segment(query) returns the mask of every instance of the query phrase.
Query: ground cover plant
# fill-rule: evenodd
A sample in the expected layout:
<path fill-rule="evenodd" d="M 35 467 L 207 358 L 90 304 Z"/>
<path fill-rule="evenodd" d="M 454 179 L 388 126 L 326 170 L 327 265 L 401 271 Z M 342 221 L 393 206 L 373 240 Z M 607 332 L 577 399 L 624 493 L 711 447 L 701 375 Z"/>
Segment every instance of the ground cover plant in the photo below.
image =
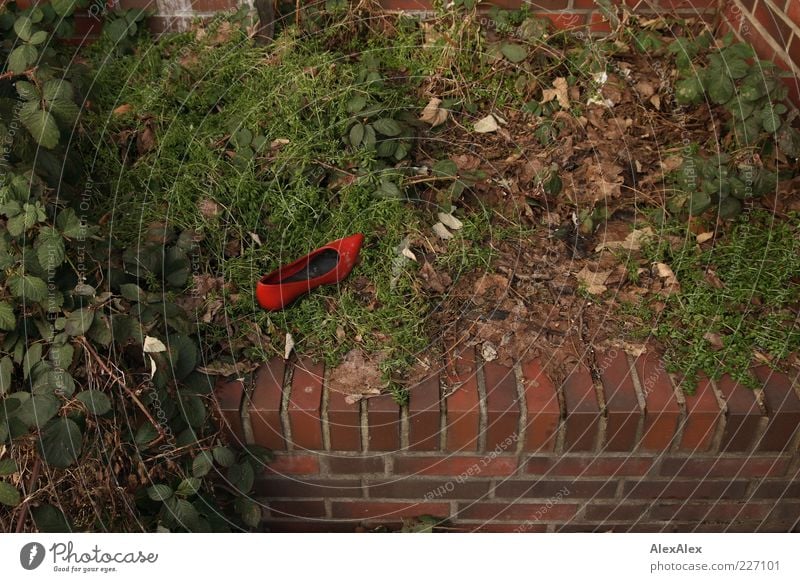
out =
<path fill-rule="evenodd" d="M 142 12 L 110 12 L 102 39 L 80 51 L 48 41 L 64 33 L 76 3 L 22 10 L 8 3 L 0 14 L 4 68 L 0 73 L 3 156 L 0 323 L 0 516 L 3 529 L 242 530 L 259 526 L 260 508 L 248 495 L 269 452 L 254 448 L 237 449 L 218 435 L 210 389 L 217 377 L 243 377 L 267 357 L 287 357 L 292 350 L 328 361 L 331 385 L 356 399 L 388 390 L 401 402 L 414 379 L 453 343 L 476 344 L 483 359 L 508 363 L 540 353 L 555 379 L 586 354 L 580 346 L 614 343 L 635 354 L 644 349 L 664 351 L 672 370 L 689 379 L 726 372 L 747 383 L 751 364 L 798 365 L 798 257 L 797 134 L 780 72 L 731 38 L 715 39 L 699 21 L 667 18 L 643 21 L 624 11 L 607 13 L 615 31 L 597 39 L 581 31 L 559 32 L 523 10 L 480 13 L 467 1 L 443 8 L 429 21 L 381 13 L 369 3 L 330 2 L 278 17 L 273 42 L 263 43 L 246 13 L 231 14 L 155 40 L 144 31 Z M 260 311 L 252 295 L 257 277 L 333 239 L 357 232 L 367 235 L 361 263 L 341 286 L 319 289 L 282 313 Z"/>

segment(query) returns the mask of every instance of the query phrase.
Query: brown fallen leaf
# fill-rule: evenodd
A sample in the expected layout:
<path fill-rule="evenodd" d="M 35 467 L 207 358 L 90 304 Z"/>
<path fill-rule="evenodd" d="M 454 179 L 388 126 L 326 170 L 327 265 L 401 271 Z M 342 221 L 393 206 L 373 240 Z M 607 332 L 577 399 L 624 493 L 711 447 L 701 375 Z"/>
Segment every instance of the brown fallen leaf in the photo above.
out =
<path fill-rule="evenodd" d="M 123 115 L 132 111 L 132 105 L 128 104 L 123 104 L 114 109 L 112 113 L 116 116 Z"/>
<path fill-rule="evenodd" d="M 568 91 L 568 85 L 566 79 L 563 77 L 559 77 L 554 80 L 553 85 L 553 89 L 544 89 L 543 92 L 542 102 L 545 103 L 556 99 L 560 106 L 564 109 L 569 109 L 570 105 Z"/>
<path fill-rule="evenodd" d="M 651 227 L 646 227 L 642 229 L 635 229 L 627 235 L 623 241 L 607 241 L 599 244 L 595 249 L 596 253 L 605 249 L 616 250 L 636 251 L 641 250 L 642 245 L 652 238 L 655 234 Z"/>
<path fill-rule="evenodd" d="M 154 131 L 149 123 L 147 123 L 142 131 L 139 132 L 136 139 L 137 151 L 140 156 L 152 150 L 155 146 L 156 140 Z"/>
<path fill-rule="evenodd" d="M 447 119 L 449 114 L 447 110 L 440 107 L 442 100 L 433 96 L 422 112 L 419 119 L 424 122 L 429 124 L 432 128 L 443 124 Z"/>
<path fill-rule="evenodd" d="M 361 349 L 354 349 L 347 353 L 340 364 L 331 370 L 328 376 L 328 385 L 331 390 L 347 395 L 354 402 L 366 396 L 379 394 L 385 383 L 380 367 L 385 358 L 385 354 L 379 354 L 375 356 L 367 356 Z"/>
<path fill-rule="evenodd" d="M 452 284 L 452 280 L 447 273 L 440 273 L 435 270 L 430 262 L 425 262 L 419 271 L 419 275 L 423 282 L 426 288 L 437 293 L 444 293 L 448 287 Z"/>
<path fill-rule="evenodd" d="M 594 295 L 599 295 L 603 293 L 607 290 L 605 283 L 612 271 L 601 271 L 595 272 L 588 269 L 589 268 L 585 266 L 575 275 L 579 282 L 584 284 L 588 293 Z"/>
<path fill-rule="evenodd" d="M 219 204 L 213 200 L 206 198 L 202 198 L 198 203 L 198 209 L 201 215 L 206 218 L 214 218 L 220 214 L 221 208 Z"/>

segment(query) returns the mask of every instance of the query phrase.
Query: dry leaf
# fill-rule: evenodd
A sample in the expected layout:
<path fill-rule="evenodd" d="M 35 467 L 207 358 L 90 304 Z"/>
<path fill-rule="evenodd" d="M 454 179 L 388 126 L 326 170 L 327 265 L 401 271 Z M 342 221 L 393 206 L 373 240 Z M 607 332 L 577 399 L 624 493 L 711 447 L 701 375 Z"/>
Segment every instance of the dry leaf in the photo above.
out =
<path fill-rule="evenodd" d="M 448 111 L 439 107 L 443 100 L 433 97 L 426 106 L 421 113 L 420 120 L 431 125 L 432 128 L 442 124 L 448 119 Z"/>
<path fill-rule="evenodd" d="M 438 222 L 433 226 L 433 230 L 435 234 L 444 240 L 447 240 L 453 238 L 453 234 L 440 222 Z"/>
<path fill-rule="evenodd" d="M 157 369 L 156 363 L 153 357 L 148 354 L 148 358 L 150 363 L 150 379 L 152 379 L 156 373 Z"/>
<path fill-rule="evenodd" d="M 295 345 L 295 342 L 291 333 L 286 333 L 285 339 L 284 360 L 288 360 Z"/>
<path fill-rule="evenodd" d="M 568 92 L 568 85 L 566 79 L 563 77 L 559 77 L 554 80 L 553 85 L 554 89 L 544 89 L 543 92 L 542 102 L 548 102 L 556 99 L 561 107 L 568 110 L 570 106 Z"/>
<path fill-rule="evenodd" d="M 487 362 L 490 362 L 497 359 L 498 355 L 496 348 L 489 342 L 484 342 L 482 348 L 482 352 L 481 352 L 483 360 Z"/>
<path fill-rule="evenodd" d="M 417 260 L 416 256 L 415 255 L 411 250 L 407 248 L 403 248 L 401 252 L 401 254 L 407 258 L 416 262 Z"/>
<path fill-rule="evenodd" d="M 720 334 L 712 332 L 706 332 L 703 337 L 711 346 L 715 350 L 721 350 L 724 346 L 722 338 Z"/>
<path fill-rule="evenodd" d="M 713 232 L 704 232 L 696 235 L 696 243 L 701 244 L 710 240 L 713 238 L 714 234 Z"/>
<path fill-rule="evenodd" d="M 215 376 L 222 376 L 226 377 L 235 376 L 239 377 L 257 368 L 260 364 L 246 361 L 244 362 L 226 362 L 214 361 L 203 367 L 198 367 L 197 370 L 202 373 Z"/>
<path fill-rule="evenodd" d="M 477 133 L 488 133 L 496 131 L 500 128 L 495 118 L 490 114 L 475 123 L 474 130 Z"/>
<path fill-rule="evenodd" d="M 419 271 L 419 276 L 423 281 L 426 288 L 440 294 L 445 292 L 448 287 L 452 284 L 452 280 L 447 273 L 442 272 L 442 273 L 436 271 L 433 267 L 430 262 L 425 262 Z"/>
<path fill-rule="evenodd" d="M 629 233 L 623 241 L 609 241 L 601 243 L 596 247 L 595 251 L 599 252 L 604 249 L 615 250 L 619 249 L 629 251 L 636 251 L 641 250 L 642 244 L 645 243 L 653 237 L 655 233 L 649 226 L 642 229 L 636 229 Z"/>
<path fill-rule="evenodd" d="M 585 285 L 588 293 L 594 295 L 598 295 L 603 293 L 608 289 L 604 284 L 611 273 L 611 270 L 594 272 L 589 270 L 585 265 L 576 275 L 577 280 Z"/>
<path fill-rule="evenodd" d="M 463 223 L 458 219 L 450 213 L 439 212 L 437 215 L 439 221 L 449 228 L 453 230 L 459 230 L 463 227 Z"/>
<path fill-rule="evenodd" d="M 146 353 L 154 353 L 165 352 L 167 349 L 163 342 L 156 338 L 151 336 L 145 336 L 143 346 L 143 351 Z"/>
<path fill-rule="evenodd" d="M 220 214 L 221 208 L 219 204 L 212 200 L 207 198 L 202 198 L 198 203 L 198 209 L 201 215 L 206 218 L 212 218 L 217 216 Z"/>
<path fill-rule="evenodd" d="M 256 246 L 262 246 L 262 242 L 258 234 L 257 234 L 253 232 L 249 232 L 249 235 Z"/>
<path fill-rule="evenodd" d="M 155 134 L 151 126 L 147 124 L 144 129 L 137 134 L 136 142 L 139 155 L 143 155 L 152 150 L 155 145 Z"/>
<path fill-rule="evenodd" d="M 272 149 L 278 149 L 285 145 L 288 145 L 291 141 L 285 138 L 279 138 L 274 140 L 270 143 L 271 150 Z"/>
<path fill-rule="evenodd" d="M 114 109 L 112 113 L 117 116 L 122 115 L 123 115 L 132 111 L 132 105 L 128 104 L 123 104 Z"/>

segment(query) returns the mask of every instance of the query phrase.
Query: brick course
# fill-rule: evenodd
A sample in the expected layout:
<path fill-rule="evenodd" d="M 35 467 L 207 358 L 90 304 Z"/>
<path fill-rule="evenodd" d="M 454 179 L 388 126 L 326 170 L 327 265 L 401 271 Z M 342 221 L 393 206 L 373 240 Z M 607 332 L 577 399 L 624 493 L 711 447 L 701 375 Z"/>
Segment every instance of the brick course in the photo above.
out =
<path fill-rule="evenodd" d="M 237 419 L 250 417 L 252 442 L 275 449 L 275 458 L 257 479 L 256 497 L 265 503 L 264 527 L 274 531 L 346 531 L 380 525 L 389 528 L 400 527 L 405 520 L 424 515 L 437 517 L 448 531 L 789 531 L 800 518 L 800 461 L 797 432 L 800 416 L 797 379 L 762 367 L 754 370 L 763 397 L 724 376 L 718 382 L 703 378 L 693 395 L 682 395 L 656 355 L 652 351 L 632 359 L 622 352 L 588 352 L 562 384 L 554 383 L 539 360 L 524 361 L 510 368 L 481 360 L 472 349 L 453 350 L 439 370 L 412 387 L 408 404 L 401 407 L 385 395 L 352 405 L 325 385 L 323 367 L 308 360 L 266 362 L 248 381 L 219 381 L 216 391 L 222 424 L 234 439 Z"/>

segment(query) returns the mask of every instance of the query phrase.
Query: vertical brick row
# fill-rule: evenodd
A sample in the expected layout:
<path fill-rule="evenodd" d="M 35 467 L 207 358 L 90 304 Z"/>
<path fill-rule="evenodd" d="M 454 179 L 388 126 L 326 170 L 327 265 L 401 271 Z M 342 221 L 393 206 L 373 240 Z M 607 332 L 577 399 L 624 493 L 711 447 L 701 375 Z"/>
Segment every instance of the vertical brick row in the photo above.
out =
<path fill-rule="evenodd" d="M 493 362 L 486 362 L 483 367 L 486 393 L 486 407 L 487 413 L 486 442 L 485 446 L 487 451 L 512 452 L 516 451 L 516 443 L 518 438 L 519 420 L 519 402 L 516 376 L 514 370 Z"/>
<path fill-rule="evenodd" d="M 424 379 L 418 384 L 409 390 L 408 416 L 408 429 L 409 433 L 408 446 L 411 451 L 431 451 L 439 449 L 440 422 L 440 412 L 441 400 L 438 374 Z"/>
<path fill-rule="evenodd" d="M 684 420 L 682 440 L 679 449 L 697 452 L 706 451 L 710 449 L 721 412 L 710 380 L 703 377 L 698 383 L 695 394 L 686 396 L 686 416 Z"/>
<path fill-rule="evenodd" d="M 244 394 L 244 386 L 241 380 L 234 380 L 232 381 L 222 381 L 217 383 L 215 387 L 214 394 L 217 406 L 218 412 L 223 423 L 223 427 L 227 437 L 232 443 L 239 444 L 245 444 L 245 439 L 241 419 L 240 411 Z"/>
<path fill-rule="evenodd" d="M 561 414 L 556 389 L 549 377 L 545 374 L 540 360 L 536 359 L 522 364 L 522 369 L 527 416 L 526 421 L 524 450 L 545 453 L 554 451 Z"/>
<path fill-rule="evenodd" d="M 753 391 L 734 381 L 729 375 L 725 375 L 716 383 L 725 400 L 726 408 L 726 422 L 720 446 L 720 450 L 724 452 L 742 452 L 750 450 L 757 436 L 761 420 L 761 412 Z"/>
<path fill-rule="evenodd" d="M 781 451 L 786 450 L 793 445 L 796 434 L 800 427 L 800 400 L 793 388 L 792 381 L 786 374 L 772 370 L 764 365 L 756 368 L 755 373 L 757 378 L 763 387 L 764 400 L 769 418 L 768 423 L 758 445 L 758 451 Z"/>
<path fill-rule="evenodd" d="M 651 451 L 655 452 L 668 450 L 675 436 L 680 416 L 680 409 L 672 383 L 661 359 L 650 353 L 644 353 L 636 358 L 634 365 L 645 402 L 645 416 L 640 445 L 640 451 Z"/>
<path fill-rule="evenodd" d="M 321 414 L 324 366 L 307 358 L 301 358 L 294 366 L 288 408 L 288 416 L 290 421 L 293 443 L 296 448 L 312 450 L 321 450 L 323 446 Z"/>
<path fill-rule="evenodd" d="M 600 410 L 591 375 L 588 368 L 583 363 L 578 363 L 566 379 L 562 387 L 566 411 L 564 452 L 593 451 L 597 438 L 600 425 Z"/>
<path fill-rule="evenodd" d="M 623 351 L 616 350 L 598 351 L 595 360 L 600 369 L 600 374 L 605 396 L 607 420 L 605 450 L 621 452 L 635 450 L 638 426 L 641 418 L 641 413 L 627 357 Z"/>
<path fill-rule="evenodd" d="M 460 353 L 451 354 L 448 364 L 448 387 L 456 387 L 446 400 L 446 448 L 450 451 L 477 451 L 478 443 L 480 419 L 479 396 L 477 380 L 477 372 L 474 348 L 469 348 Z"/>
<path fill-rule="evenodd" d="M 368 422 L 368 447 L 370 451 L 397 451 L 400 447 L 400 407 L 389 394 L 366 399 Z"/>
<path fill-rule="evenodd" d="M 250 407 L 250 418 L 255 444 L 275 450 L 286 449 L 286 444 L 281 423 L 281 408 L 285 368 L 284 361 L 279 358 L 274 358 L 258 369 L 255 375 L 253 392 Z"/>
<path fill-rule="evenodd" d="M 327 389 L 328 400 L 327 409 L 327 422 L 330 439 L 330 448 L 334 451 L 360 451 L 362 447 L 361 436 L 360 408 L 358 404 L 347 402 L 345 394 Z"/>

